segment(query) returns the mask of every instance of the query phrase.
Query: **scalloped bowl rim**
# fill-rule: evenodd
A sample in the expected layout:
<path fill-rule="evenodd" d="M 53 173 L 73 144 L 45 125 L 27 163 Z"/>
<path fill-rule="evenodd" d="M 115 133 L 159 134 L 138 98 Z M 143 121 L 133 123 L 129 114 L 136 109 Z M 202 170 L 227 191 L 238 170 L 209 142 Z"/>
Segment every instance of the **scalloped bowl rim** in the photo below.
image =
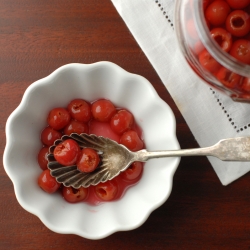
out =
<path fill-rule="evenodd" d="M 146 211 L 138 211 L 134 216 L 136 220 L 125 225 L 120 216 L 121 222 L 117 223 L 106 230 L 104 229 L 95 233 L 87 228 L 83 228 L 79 226 L 72 225 L 68 227 L 64 225 L 60 226 L 54 224 L 52 214 L 50 217 L 34 207 L 34 204 L 28 204 L 26 198 L 23 193 L 23 189 L 26 184 L 23 180 L 21 182 L 17 173 L 15 172 L 17 169 L 11 165 L 11 151 L 15 146 L 12 134 L 14 129 L 13 121 L 20 119 L 20 115 L 26 117 L 26 109 L 29 102 L 37 88 L 45 88 L 53 86 L 60 75 L 71 71 L 79 73 L 82 71 L 88 76 L 88 74 L 95 76 L 92 72 L 96 70 L 103 71 L 105 75 L 105 70 L 115 74 L 111 76 L 118 77 L 118 82 L 120 79 L 127 80 L 128 84 L 132 80 L 139 83 L 143 83 L 145 87 L 145 94 L 147 92 L 153 103 L 158 105 L 167 115 L 167 120 L 169 127 L 167 137 L 171 140 L 171 149 L 180 149 L 179 144 L 175 135 L 176 123 L 174 115 L 168 104 L 161 99 L 149 81 L 142 76 L 130 73 L 113 63 L 105 61 L 95 63 L 91 64 L 72 63 L 60 67 L 46 77 L 39 80 L 33 83 L 27 88 L 19 105 L 11 114 L 8 119 L 6 125 L 6 145 L 3 158 L 4 168 L 7 174 L 13 183 L 15 194 L 20 205 L 29 212 L 35 215 L 50 229 L 55 232 L 65 234 L 75 234 L 90 239 L 102 239 L 118 231 L 123 231 L 135 229 L 144 223 L 152 212 L 166 201 L 170 194 L 172 189 L 173 176 L 178 166 L 180 159 L 179 157 L 175 157 L 168 160 L 169 167 L 164 166 L 169 171 L 166 177 L 167 184 L 159 182 L 164 186 L 167 185 L 167 190 L 164 190 L 159 197 L 156 195 L 157 202 L 151 196 L 152 202 L 147 203 Z M 129 196 L 136 202 L 135 197 L 131 191 L 135 188 L 137 193 L 137 186 L 143 181 L 141 180 L 137 185 L 127 190 L 126 194 L 118 201 L 102 204 L 92 209 L 87 205 L 85 211 L 89 212 L 90 218 L 94 212 L 98 218 L 99 209 L 112 209 L 117 206 L 122 215 L 121 203 Z M 62 212 L 68 206 L 62 198 L 60 204 Z M 69 204 L 73 210 L 77 210 L 80 204 Z M 151 164 L 147 162 L 145 165 L 145 171 L 153 171 L 147 165 Z M 139 117 L 137 121 L 141 127 L 145 126 Z M 130 91 L 125 86 L 123 90 Z M 166 159 L 156 160 L 160 162 Z M 159 168 L 160 171 L 166 171 Z M 160 148 L 163 149 L 170 149 L 170 148 Z M 107 83 L 110 88 L 109 83 Z M 43 198 L 44 196 L 41 192 Z"/>

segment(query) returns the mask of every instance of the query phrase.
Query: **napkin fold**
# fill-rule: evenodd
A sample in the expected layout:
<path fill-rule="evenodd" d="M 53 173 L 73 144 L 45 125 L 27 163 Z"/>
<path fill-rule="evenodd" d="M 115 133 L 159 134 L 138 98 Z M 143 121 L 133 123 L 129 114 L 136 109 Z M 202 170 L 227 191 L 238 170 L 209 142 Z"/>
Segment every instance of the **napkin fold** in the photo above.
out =
<path fill-rule="evenodd" d="M 228 97 L 213 89 L 202 81 L 191 69 L 186 62 L 180 51 L 174 29 L 174 0 L 125 0 L 111 0 L 113 4 L 124 21 L 137 42 L 155 69 L 182 114 L 200 147 L 210 146 L 225 138 L 244 136 L 250 135 L 250 104 L 234 102 Z M 207 157 L 223 185 L 226 185 L 242 176 L 250 170 L 250 163 L 234 162 L 224 162 L 214 157 Z"/>

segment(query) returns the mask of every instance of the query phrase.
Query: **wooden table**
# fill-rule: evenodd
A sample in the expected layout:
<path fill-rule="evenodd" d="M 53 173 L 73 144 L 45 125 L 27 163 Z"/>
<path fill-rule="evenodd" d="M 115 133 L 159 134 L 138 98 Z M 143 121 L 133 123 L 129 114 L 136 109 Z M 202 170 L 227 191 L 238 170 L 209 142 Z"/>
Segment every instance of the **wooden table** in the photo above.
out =
<path fill-rule="evenodd" d="M 46 76 L 60 66 L 71 62 L 90 63 L 105 60 L 116 63 L 128 71 L 144 76 L 151 82 L 162 99 L 169 104 L 175 114 L 177 121 L 177 136 L 182 148 L 189 148 L 198 146 L 185 121 L 155 71 L 121 19 L 110 0 L 53 0 L 49 1 L 33 0 L 0 0 L 0 103 L 1 155 L 3 155 L 5 144 L 5 125 L 7 117 L 18 105 L 26 88 L 34 81 Z M 12 183 L 1 165 L 0 174 L 0 250 L 29 249 L 59 249 L 163 249 L 250 249 L 250 174 L 246 175 L 228 186 L 223 187 L 206 157 L 198 158 L 183 158 L 176 172 L 173 182 L 173 190 L 168 200 L 159 208 L 155 210 L 141 227 L 132 231 L 118 232 L 102 240 L 94 241 L 86 239 L 73 235 L 63 235 L 55 233 L 46 228 L 37 217 L 25 211 L 18 203 L 15 197 Z"/>

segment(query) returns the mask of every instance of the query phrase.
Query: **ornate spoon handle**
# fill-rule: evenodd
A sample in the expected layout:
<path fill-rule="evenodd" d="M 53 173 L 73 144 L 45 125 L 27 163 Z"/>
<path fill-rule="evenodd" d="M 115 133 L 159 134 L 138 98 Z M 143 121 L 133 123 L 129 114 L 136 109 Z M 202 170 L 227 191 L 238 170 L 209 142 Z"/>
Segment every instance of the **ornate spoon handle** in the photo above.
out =
<path fill-rule="evenodd" d="M 160 151 L 150 152 L 146 150 L 142 150 L 135 153 L 135 161 L 146 161 L 153 158 L 173 157 L 180 156 L 182 157 L 187 156 L 213 156 L 218 158 L 224 161 L 250 161 L 250 137 L 239 137 L 226 139 L 220 141 L 214 145 L 209 147 L 193 149 L 173 150 Z"/>

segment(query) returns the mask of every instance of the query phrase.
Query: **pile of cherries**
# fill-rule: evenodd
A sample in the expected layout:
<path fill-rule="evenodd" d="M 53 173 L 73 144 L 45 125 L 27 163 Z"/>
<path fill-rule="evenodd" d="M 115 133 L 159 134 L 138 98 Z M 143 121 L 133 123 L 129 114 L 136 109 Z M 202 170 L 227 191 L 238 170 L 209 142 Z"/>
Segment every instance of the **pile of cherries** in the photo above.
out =
<path fill-rule="evenodd" d="M 141 162 L 134 162 L 128 169 L 112 180 L 87 188 L 74 189 L 73 187 L 67 187 L 57 182 L 55 178 L 50 175 L 50 171 L 47 166 L 48 162 L 47 157 L 49 151 L 49 147 L 53 145 L 55 140 L 59 139 L 64 135 L 69 135 L 72 133 L 84 133 L 107 137 L 116 141 L 124 145 L 132 151 L 137 151 L 144 148 L 144 143 L 142 139 L 142 132 L 136 123 L 133 114 L 127 110 L 122 108 L 116 108 L 110 100 L 102 99 L 90 103 L 82 99 L 74 99 L 68 104 L 67 108 L 60 107 L 52 109 L 49 113 L 47 119 L 48 126 L 43 129 L 41 133 L 41 141 L 43 145 L 38 154 L 38 164 L 43 171 L 38 178 L 38 184 L 45 192 L 50 193 L 61 191 L 62 195 L 66 201 L 73 203 L 81 201 L 85 201 L 95 205 L 103 201 L 110 201 L 120 198 L 128 187 L 138 182 L 142 174 L 143 166 Z M 101 159 L 96 151 L 90 148 L 80 148 L 77 142 L 72 139 L 67 139 L 56 146 L 54 150 L 54 156 L 57 162 L 64 166 L 77 165 L 78 170 L 82 172 L 92 172 L 99 166 Z"/>
<path fill-rule="evenodd" d="M 210 30 L 211 35 L 217 42 L 223 50 L 238 60 L 246 64 L 250 64 L 250 14 L 249 16 L 250 8 L 250 0 L 217 0 L 215 1 L 204 1 L 204 5 L 205 9 L 204 12 L 207 23 Z"/>
<path fill-rule="evenodd" d="M 250 65 L 250 0 L 203 0 L 204 14 L 207 25 L 210 31 L 211 37 L 217 42 L 221 49 L 239 61 L 247 65 Z M 250 78 L 244 77 L 221 66 L 209 53 L 206 49 L 203 49 L 197 53 L 199 61 L 202 67 L 212 74 L 226 87 L 232 89 L 238 89 L 245 92 L 250 93 Z M 199 46 L 197 45 L 196 52 Z"/>

